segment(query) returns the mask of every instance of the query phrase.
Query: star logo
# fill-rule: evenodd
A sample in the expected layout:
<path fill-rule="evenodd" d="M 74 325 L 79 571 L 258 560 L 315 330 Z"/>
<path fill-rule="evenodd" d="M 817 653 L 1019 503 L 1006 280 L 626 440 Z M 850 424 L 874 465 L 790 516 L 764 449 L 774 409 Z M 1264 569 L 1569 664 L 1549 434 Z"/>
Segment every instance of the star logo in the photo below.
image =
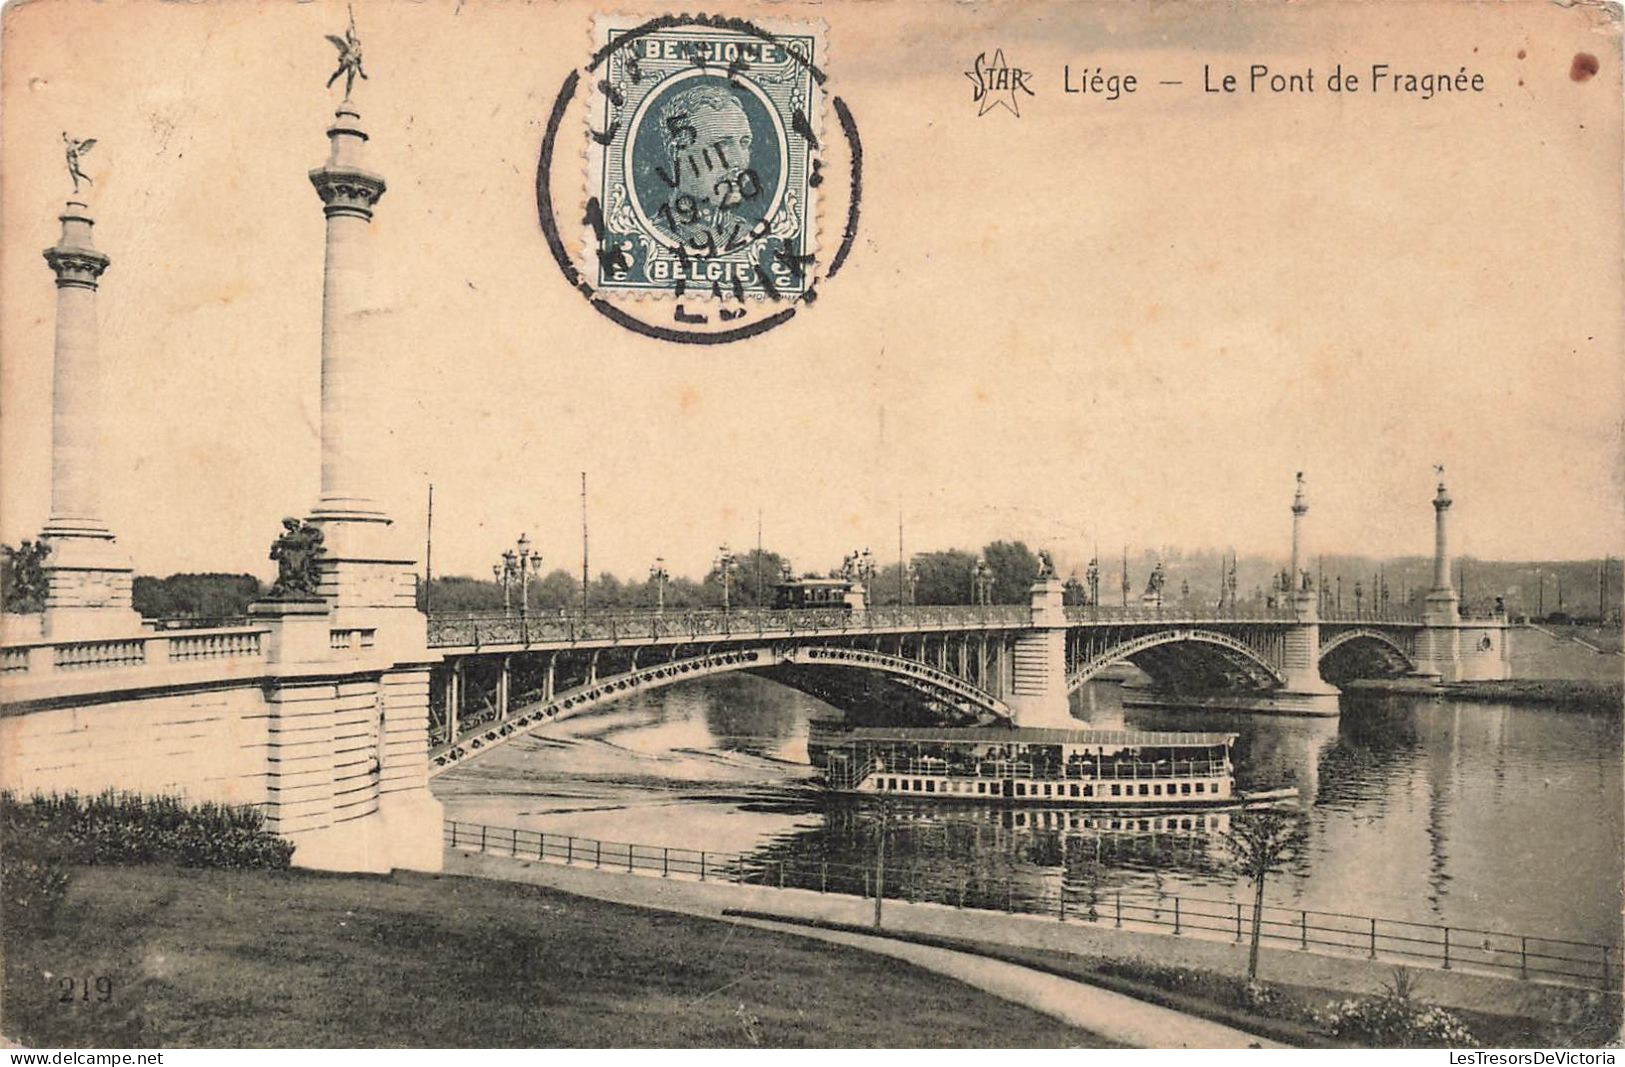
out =
<path fill-rule="evenodd" d="M 985 50 L 977 55 L 972 69 L 963 73 L 974 85 L 973 101 L 979 105 L 978 117 L 997 107 L 1003 107 L 1020 118 L 1018 91 L 1024 92 L 1030 97 L 1036 94 L 1026 83 L 1031 72 L 1008 65 L 1001 49 L 997 49 L 991 62 L 987 61 Z"/>

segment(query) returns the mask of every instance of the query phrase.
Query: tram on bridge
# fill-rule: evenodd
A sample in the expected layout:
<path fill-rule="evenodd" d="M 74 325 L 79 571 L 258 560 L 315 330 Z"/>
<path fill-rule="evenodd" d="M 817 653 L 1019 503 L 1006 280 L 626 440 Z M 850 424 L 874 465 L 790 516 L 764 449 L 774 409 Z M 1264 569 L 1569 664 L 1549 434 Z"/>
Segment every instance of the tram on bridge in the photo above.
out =
<path fill-rule="evenodd" d="M 773 585 L 773 609 L 780 610 L 818 609 L 827 608 L 848 608 L 848 598 L 853 586 L 852 580 L 838 577 L 824 578 L 806 576 L 799 578 L 787 578 Z"/>

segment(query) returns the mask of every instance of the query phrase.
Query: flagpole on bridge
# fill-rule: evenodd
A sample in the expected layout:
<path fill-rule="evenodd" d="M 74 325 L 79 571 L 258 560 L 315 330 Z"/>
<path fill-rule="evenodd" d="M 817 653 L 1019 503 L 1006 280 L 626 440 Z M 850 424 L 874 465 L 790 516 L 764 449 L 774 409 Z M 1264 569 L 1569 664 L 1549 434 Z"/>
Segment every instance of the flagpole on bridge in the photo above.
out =
<path fill-rule="evenodd" d="M 428 484 L 426 526 L 424 594 L 423 599 L 423 609 L 426 615 L 430 610 L 432 598 L 432 534 L 433 512 L 433 486 L 432 482 Z"/>
<path fill-rule="evenodd" d="M 904 542 L 903 513 L 900 507 L 898 526 L 899 568 L 898 581 L 898 603 L 900 607 L 905 605 L 907 600 L 905 592 L 906 572 Z"/>
<path fill-rule="evenodd" d="M 588 612 L 589 555 L 587 499 L 587 473 L 582 470 L 581 475 L 582 549 L 582 615 L 585 616 Z"/>

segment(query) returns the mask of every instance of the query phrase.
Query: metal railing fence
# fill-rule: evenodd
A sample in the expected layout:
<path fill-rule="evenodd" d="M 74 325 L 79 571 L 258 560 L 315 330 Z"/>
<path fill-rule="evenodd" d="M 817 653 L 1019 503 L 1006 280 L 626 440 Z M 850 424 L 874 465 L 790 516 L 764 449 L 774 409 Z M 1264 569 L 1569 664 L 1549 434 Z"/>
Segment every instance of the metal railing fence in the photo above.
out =
<path fill-rule="evenodd" d="M 610 611 L 586 615 L 568 612 L 434 613 L 429 616 L 430 647 L 480 647 L 488 645 L 620 642 L 841 632 L 862 633 L 923 629 L 1009 629 L 1030 626 L 1031 610 L 1027 604 L 1002 605 L 878 606 L 856 611 L 844 608 L 719 610 L 711 609 Z M 1065 614 L 1070 624 L 1275 622 L 1291 623 L 1295 617 L 1291 608 L 1245 605 L 1220 611 L 1199 607 L 1111 606 L 1067 606 Z M 1322 621 L 1417 622 L 1417 617 L 1407 610 L 1391 609 L 1381 612 L 1323 614 Z"/>
<path fill-rule="evenodd" d="M 632 873 L 874 898 L 877 887 L 886 899 L 1048 917 L 1060 922 L 1085 922 L 1129 929 L 1244 943 L 1252 935 L 1253 905 L 1199 896 L 1123 891 L 1064 877 L 1058 891 L 1019 892 L 1013 879 L 993 880 L 980 873 L 962 874 L 951 882 L 919 867 L 886 867 L 819 861 L 804 857 L 782 858 L 629 843 L 448 820 L 444 824 L 444 844 L 453 849 Z M 1446 970 L 1459 969 L 1608 990 L 1621 988 L 1621 946 L 1527 934 L 1469 928 L 1265 904 L 1259 917 L 1260 943 L 1328 955 L 1388 960 Z"/>

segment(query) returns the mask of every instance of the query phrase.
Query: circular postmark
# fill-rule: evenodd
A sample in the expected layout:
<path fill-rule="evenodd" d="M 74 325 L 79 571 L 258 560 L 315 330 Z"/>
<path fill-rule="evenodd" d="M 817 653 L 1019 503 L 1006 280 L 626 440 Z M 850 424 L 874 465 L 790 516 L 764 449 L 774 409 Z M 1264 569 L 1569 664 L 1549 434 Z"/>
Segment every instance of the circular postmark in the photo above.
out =
<path fill-rule="evenodd" d="M 855 242 L 861 199 L 862 147 L 850 109 L 824 87 L 822 27 L 813 23 L 759 22 L 700 15 L 659 17 L 633 25 L 603 16 L 594 27 L 598 47 L 586 64 L 568 74 L 551 108 L 538 163 L 536 190 L 540 226 L 560 271 L 597 312 L 635 333 L 677 343 L 718 344 L 751 338 L 788 322 L 819 299 L 819 285 L 837 275 Z M 574 186 L 576 156 L 559 150 L 567 119 L 576 107 L 587 115 L 585 184 Z M 820 247 L 820 211 L 845 216 L 834 249 Z M 580 235 L 573 248 L 559 222 L 579 214 Z M 823 133 L 828 110 L 836 130 Z"/>

